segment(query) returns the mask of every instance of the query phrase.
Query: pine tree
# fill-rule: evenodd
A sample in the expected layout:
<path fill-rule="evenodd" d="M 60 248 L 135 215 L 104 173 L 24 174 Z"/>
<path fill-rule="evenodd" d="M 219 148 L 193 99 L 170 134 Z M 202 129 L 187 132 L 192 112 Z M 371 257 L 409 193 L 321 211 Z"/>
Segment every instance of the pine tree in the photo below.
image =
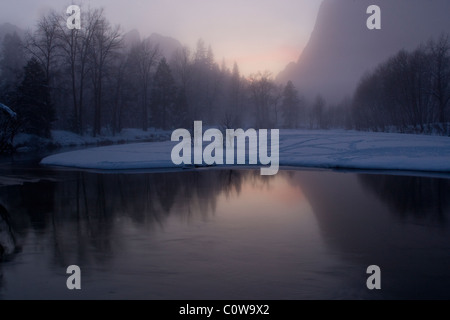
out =
<path fill-rule="evenodd" d="M 316 98 L 315 102 L 312 109 L 312 122 L 310 123 L 316 123 L 316 128 L 319 129 L 325 129 L 324 113 L 325 109 L 326 103 L 324 99 L 320 94 Z"/>
<path fill-rule="evenodd" d="M 22 130 L 27 133 L 33 134 L 44 137 L 49 138 L 51 137 L 51 124 L 55 119 L 55 112 L 50 100 L 50 96 L 49 87 L 46 80 L 46 75 L 40 63 L 33 57 L 27 64 L 24 69 L 24 79 L 17 89 L 15 95 L 15 104 Z"/>
<path fill-rule="evenodd" d="M 242 109 L 243 103 L 243 85 L 237 63 L 235 61 L 230 79 L 229 99 L 229 103 L 226 111 L 225 118 L 227 124 L 230 128 L 237 127 L 241 127 L 241 119 L 243 111 Z"/>
<path fill-rule="evenodd" d="M 188 114 L 188 104 L 186 95 L 185 90 L 181 88 L 178 92 L 174 106 L 173 123 L 174 127 L 177 128 L 186 128 L 189 124 L 189 122 L 187 118 Z"/>
<path fill-rule="evenodd" d="M 177 98 L 176 93 L 177 89 L 175 83 L 171 70 L 164 57 L 159 64 L 154 78 L 154 82 L 152 92 L 152 106 L 155 125 L 160 127 L 166 130 L 173 126 L 173 121 L 174 106 Z"/>
<path fill-rule="evenodd" d="M 196 50 L 194 56 L 194 62 L 197 64 L 202 64 L 207 58 L 207 54 L 208 54 L 207 50 L 205 46 L 205 43 L 203 39 L 199 39 L 197 43 Z"/>
<path fill-rule="evenodd" d="M 14 32 L 13 34 L 7 34 L 4 38 L 3 43 L 0 44 L 1 49 L 0 56 L 0 86 L 3 87 L 4 91 L 8 91 L 18 85 L 22 79 L 22 71 L 26 61 L 24 56 L 23 45 L 22 41 L 18 35 Z"/>
<path fill-rule="evenodd" d="M 283 99 L 281 107 L 282 111 L 282 115 L 284 120 L 284 126 L 287 128 L 298 128 L 299 122 L 300 104 L 300 100 L 298 96 L 298 93 L 291 81 L 289 81 L 286 86 L 283 93 Z"/>

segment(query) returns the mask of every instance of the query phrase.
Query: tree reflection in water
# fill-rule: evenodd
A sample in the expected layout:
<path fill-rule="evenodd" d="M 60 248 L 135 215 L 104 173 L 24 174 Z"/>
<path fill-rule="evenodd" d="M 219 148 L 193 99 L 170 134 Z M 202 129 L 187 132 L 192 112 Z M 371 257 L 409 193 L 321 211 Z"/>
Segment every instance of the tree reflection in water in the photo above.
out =
<path fill-rule="evenodd" d="M 3 278 L 3 273 L 1 267 L 1 263 L 4 261 L 8 261 L 13 259 L 14 255 L 20 252 L 20 246 L 18 246 L 14 232 L 12 228 L 10 216 L 7 210 L 4 206 L 0 204 L 0 287 L 2 286 Z"/>
<path fill-rule="evenodd" d="M 410 176 L 377 175 L 361 174 L 358 177 L 363 187 L 372 192 L 389 207 L 391 212 L 403 219 L 411 218 L 421 221 L 427 220 L 442 225 L 446 225 L 450 206 L 450 180 L 446 179 Z"/>
<path fill-rule="evenodd" d="M 47 180 L 0 188 L 0 241 L 3 259 L 15 258 L 11 264 L 0 266 L 5 274 L 3 288 L 13 283 L 12 290 L 2 290 L 10 296 L 22 296 L 26 273 L 39 274 L 55 282 L 50 297 L 59 297 L 61 277 L 65 284 L 63 269 L 74 263 L 96 277 L 106 275 L 99 290 L 108 292 L 111 279 L 117 288 L 131 288 L 136 297 L 147 283 L 152 285 L 152 297 L 166 296 L 179 297 L 187 292 L 199 298 L 216 294 L 221 299 L 234 292 L 234 285 L 247 290 L 245 298 L 255 295 L 277 297 L 274 285 L 287 297 L 330 297 L 385 298 L 446 298 L 450 279 L 446 274 L 450 261 L 447 253 L 450 245 L 446 224 L 450 210 L 448 195 L 450 186 L 449 180 L 426 178 L 312 171 L 282 171 L 275 177 L 261 177 L 259 170 L 203 170 L 167 173 L 103 174 L 73 171 L 55 171 Z M 365 286 L 367 266 L 375 263 L 382 266 L 384 289 L 377 297 L 368 292 Z M 92 293 L 86 289 L 87 297 L 97 297 L 97 278 L 90 282 Z M 211 280 L 221 284 L 221 288 L 210 288 Z M 13 254 L 23 245 L 22 255 Z M 27 291 L 32 298 L 40 293 Z M 198 290 L 191 291 L 193 283 Z M 329 292 L 330 287 L 339 291 Z"/>
<path fill-rule="evenodd" d="M 164 227 L 165 222 L 170 215 L 179 216 L 187 221 L 196 218 L 206 218 L 215 212 L 217 197 L 222 194 L 239 194 L 245 180 L 266 184 L 271 177 L 261 177 L 257 171 L 216 170 L 218 171 L 193 171 L 166 173 L 124 174 L 101 174 L 85 172 L 60 173 L 65 176 L 59 181 L 43 181 L 4 188 L 0 197 L 0 201 L 7 206 L 14 217 L 13 221 L 5 220 L 18 236 L 18 241 L 26 237 L 29 230 L 34 230 L 38 237 L 51 234 L 55 263 L 63 267 L 75 262 L 94 260 L 99 263 L 106 263 L 112 258 L 114 251 L 121 248 L 120 238 L 115 235 L 118 229 L 117 224 L 126 221 L 131 221 L 134 227 L 151 229 Z"/>

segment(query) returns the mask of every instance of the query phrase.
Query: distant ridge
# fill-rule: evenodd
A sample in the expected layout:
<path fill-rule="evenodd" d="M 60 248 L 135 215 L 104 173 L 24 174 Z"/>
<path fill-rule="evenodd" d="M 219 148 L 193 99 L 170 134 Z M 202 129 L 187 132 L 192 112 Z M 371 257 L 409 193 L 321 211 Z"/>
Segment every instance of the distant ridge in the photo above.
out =
<path fill-rule="evenodd" d="M 25 33 L 25 31 L 14 25 L 9 23 L 2 23 L 4 24 L 0 24 L 0 46 L 2 43 L 4 38 L 7 34 L 11 34 L 16 33 L 19 37 L 23 38 Z"/>
<path fill-rule="evenodd" d="M 159 46 L 161 53 L 165 58 L 169 60 L 175 52 L 177 50 L 182 47 L 182 44 L 177 40 L 171 37 L 161 35 L 157 33 L 153 33 L 148 37 L 143 40 L 149 41 L 153 44 Z M 4 37 L 8 34 L 16 33 L 20 38 L 24 39 L 25 31 L 14 25 L 10 23 L 4 23 L 0 25 L 0 47 L 2 46 Z M 123 41 L 125 48 L 131 48 L 135 44 L 141 42 L 141 36 L 138 30 L 134 29 L 124 33 L 123 37 Z"/>
<path fill-rule="evenodd" d="M 134 45 L 138 43 L 142 40 L 145 41 L 149 41 L 153 45 L 158 45 L 162 55 L 169 61 L 172 56 L 176 50 L 181 49 L 182 45 L 179 41 L 171 37 L 164 36 L 157 33 L 152 33 L 148 38 L 142 39 L 140 33 L 135 29 L 134 29 L 124 34 L 123 40 L 125 48 L 130 48 Z"/>
<path fill-rule="evenodd" d="M 309 99 L 313 99 L 316 94 L 322 94 L 328 102 L 338 102 L 346 96 L 351 95 L 362 75 L 401 49 L 412 50 L 432 37 L 436 38 L 444 32 L 450 33 L 450 0 L 324 0 L 321 5 L 313 32 L 307 45 L 297 62 L 291 63 L 278 75 L 277 80 L 281 82 L 292 80 L 299 90 Z M 367 30 L 366 21 L 369 16 L 366 12 L 368 6 L 374 4 L 380 6 L 382 13 L 382 30 Z"/>

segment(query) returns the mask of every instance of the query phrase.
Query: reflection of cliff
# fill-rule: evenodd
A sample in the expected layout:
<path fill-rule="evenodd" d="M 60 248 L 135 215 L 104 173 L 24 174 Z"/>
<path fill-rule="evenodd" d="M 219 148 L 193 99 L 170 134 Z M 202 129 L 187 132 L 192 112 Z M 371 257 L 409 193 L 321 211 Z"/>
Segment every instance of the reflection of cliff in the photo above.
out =
<path fill-rule="evenodd" d="M 371 200 L 361 189 L 358 183 L 356 175 L 330 172 L 319 172 L 309 171 L 307 172 L 299 172 L 290 182 L 294 184 L 299 185 L 311 206 L 317 218 L 319 226 L 323 233 L 324 239 L 333 247 L 340 247 L 338 251 L 353 252 L 366 252 L 369 246 L 374 246 L 381 234 L 379 230 L 383 228 L 384 221 L 380 221 L 384 208 L 379 202 Z"/>
<path fill-rule="evenodd" d="M 427 178 L 410 176 L 369 175 L 359 175 L 359 180 L 361 184 L 376 195 L 380 199 L 388 205 L 392 213 L 404 218 L 412 217 L 419 220 L 432 220 L 444 224 L 447 222 L 447 216 L 450 211 L 450 200 L 448 196 L 450 193 L 450 181 L 447 179 Z"/>
<path fill-rule="evenodd" d="M 385 298 L 393 297 L 400 298 L 448 298 L 450 258 L 448 251 L 450 247 L 450 230 L 443 225 L 450 212 L 447 200 L 443 199 L 444 194 L 448 194 L 448 180 L 394 176 L 387 177 L 378 175 L 372 176 L 326 172 L 299 172 L 295 179 L 291 179 L 293 184 L 300 185 L 317 218 L 322 235 L 328 246 L 343 259 L 359 266 L 360 277 L 357 284 L 364 290 L 366 269 L 369 265 L 376 264 L 382 268 L 383 276 L 383 290 L 379 293 Z M 398 216 L 410 215 L 421 218 L 418 224 L 416 219 L 394 219 Z M 434 223 L 427 223 L 427 219 L 432 219 Z"/>
<path fill-rule="evenodd" d="M 118 224 L 128 224 L 134 228 L 144 228 L 151 231 L 163 227 L 169 216 L 179 216 L 187 221 L 195 217 L 202 218 L 214 213 L 217 197 L 221 194 L 239 193 L 245 180 L 262 180 L 258 171 L 237 171 L 219 170 L 217 171 L 191 171 L 171 173 L 129 174 L 96 174 L 83 172 L 61 173 L 64 177 L 61 182 L 53 182 L 43 181 L 5 188 L 0 196 L 0 200 L 7 204 L 13 214 L 13 225 L 19 237 L 26 237 L 29 230 L 34 230 L 38 237 L 49 237 L 54 247 L 54 257 L 58 264 L 65 266 L 75 262 L 79 263 L 93 258 L 101 262 L 111 258 L 115 250 L 120 250 L 121 245 Z M 102 254 L 93 256 L 93 252 L 101 252 Z"/>
<path fill-rule="evenodd" d="M 289 80 L 293 81 L 295 86 L 311 101 L 316 94 L 322 94 L 329 103 L 336 103 L 346 96 L 352 94 L 364 73 L 375 68 L 380 63 L 390 56 L 403 49 L 412 50 L 432 37 L 437 38 L 443 32 L 448 33 L 450 29 L 450 21 L 447 16 L 450 9 L 450 1 L 446 0 L 345 0 L 324 0 L 319 11 L 314 29 L 308 42 L 297 62 L 289 64 L 278 76 L 279 81 L 285 83 Z M 367 28 L 366 23 L 368 16 L 365 11 L 371 5 L 379 5 L 382 11 L 382 29 L 374 31 Z"/>

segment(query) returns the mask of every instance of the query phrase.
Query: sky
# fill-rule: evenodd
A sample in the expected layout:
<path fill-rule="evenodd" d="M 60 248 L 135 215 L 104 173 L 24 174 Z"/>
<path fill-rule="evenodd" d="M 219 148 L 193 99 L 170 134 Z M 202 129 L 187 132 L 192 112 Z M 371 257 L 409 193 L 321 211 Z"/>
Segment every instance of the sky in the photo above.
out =
<path fill-rule="evenodd" d="M 259 71 L 271 71 L 275 77 L 289 62 L 297 60 L 308 41 L 313 28 L 321 0 L 158 0 L 83 0 L 80 6 L 104 7 L 106 15 L 112 24 L 120 24 L 124 32 L 137 28 L 142 36 L 147 36 L 154 32 L 177 39 L 183 44 L 193 48 L 200 38 L 212 46 L 217 62 L 221 63 L 224 58 L 227 66 L 232 67 L 234 60 L 238 63 L 242 73 L 247 75 Z M 63 10 L 74 1 L 48 0 L 1 0 L 0 23 L 8 22 L 23 28 L 33 27 L 39 17 L 50 9 Z"/>

